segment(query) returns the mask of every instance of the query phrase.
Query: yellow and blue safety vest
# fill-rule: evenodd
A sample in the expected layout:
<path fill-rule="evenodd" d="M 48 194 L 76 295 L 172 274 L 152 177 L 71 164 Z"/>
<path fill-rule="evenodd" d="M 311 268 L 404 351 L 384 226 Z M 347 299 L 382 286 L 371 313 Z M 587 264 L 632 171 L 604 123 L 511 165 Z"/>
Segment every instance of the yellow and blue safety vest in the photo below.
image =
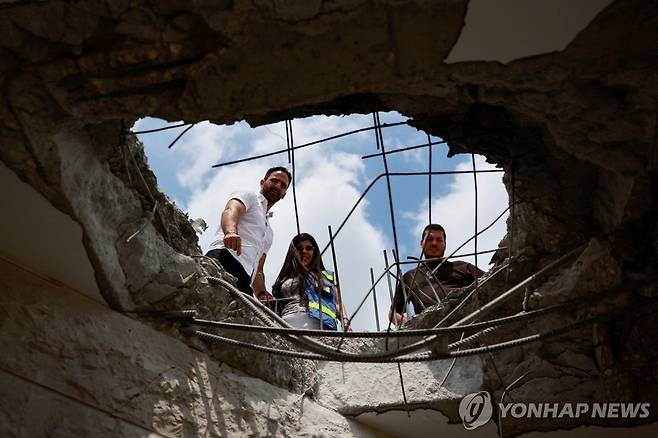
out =
<path fill-rule="evenodd" d="M 318 294 L 318 281 L 312 275 L 308 275 L 306 279 L 306 292 L 308 299 L 308 312 L 311 317 L 318 320 L 320 319 L 320 312 L 322 315 L 322 321 L 325 326 L 333 330 L 337 330 L 338 324 L 336 301 L 336 289 L 333 272 L 329 271 L 321 271 L 326 281 L 323 289 Z"/>

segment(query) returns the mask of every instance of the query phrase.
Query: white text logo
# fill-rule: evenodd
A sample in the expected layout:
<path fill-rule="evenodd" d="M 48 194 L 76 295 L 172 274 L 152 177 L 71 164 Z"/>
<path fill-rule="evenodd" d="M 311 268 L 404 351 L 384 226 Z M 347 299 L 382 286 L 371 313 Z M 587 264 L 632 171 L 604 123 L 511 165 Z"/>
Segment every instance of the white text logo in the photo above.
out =
<path fill-rule="evenodd" d="M 468 430 L 472 430 L 485 424 L 490 420 L 493 411 L 490 393 L 486 391 L 481 391 L 481 392 L 469 394 L 462 399 L 459 406 L 459 413 L 463 421 L 464 427 Z"/>
<path fill-rule="evenodd" d="M 612 418 L 633 419 L 638 418 L 642 419 L 650 417 L 650 403 L 622 403 L 618 402 L 592 403 L 512 403 L 498 404 L 500 418 L 558 419 L 565 418 Z M 486 391 L 476 392 L 465 396 L 459 404 L 459 413 L 467 430 L 472 430 L 485 424 L 490 420 L 493 412 L 492 396 Z"/>

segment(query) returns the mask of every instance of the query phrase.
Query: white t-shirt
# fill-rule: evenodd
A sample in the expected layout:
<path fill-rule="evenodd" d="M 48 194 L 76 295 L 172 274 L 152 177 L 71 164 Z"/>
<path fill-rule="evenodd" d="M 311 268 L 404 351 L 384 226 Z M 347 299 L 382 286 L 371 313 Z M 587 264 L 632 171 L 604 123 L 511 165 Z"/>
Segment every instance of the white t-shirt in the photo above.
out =
<path fill-rule="evenodd" d="M 267 201 L 263 195 L 259 192 L 254 192 L 236 191 L 231 194 L 229 199 L 236 199 L 242 202 L 246 208 L 246 213 L 239 219 L 237 227 L 237 231 L 241 238 L 242 248 L 242 252 L 239 257 L 233 249 L 228 249 L 236 260 L 238 260 L 253 280 L 260 257 L 270 249 L 273 239 L 273 233 L 268 221 L 267 208 Z M 223 243 L 224 233 L 221 227 L 221 221 L 215 235 L 215 239 L 210 246 L 208 250 L 225 248 Z"/>

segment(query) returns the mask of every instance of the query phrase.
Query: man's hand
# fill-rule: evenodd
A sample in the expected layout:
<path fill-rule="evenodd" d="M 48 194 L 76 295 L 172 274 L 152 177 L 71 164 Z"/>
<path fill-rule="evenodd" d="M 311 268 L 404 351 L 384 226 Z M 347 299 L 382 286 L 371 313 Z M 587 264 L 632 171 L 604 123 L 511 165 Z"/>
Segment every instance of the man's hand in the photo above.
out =
<path fill-rule="evenodd" d="M 408 320 L 406 313 L 402 314 L 397 312 L 391 306 L 389 309 L 389 320 L 395 324 L 398 327 L 406 323 Z"/>
<path fill-rule="evenodd" d="M 401 326 L 407 322 L 408 320 L 407 314 L 406 313 L 402 314 L 395 312 L 395 323 L 397 326 Z"/>
<path fill-rule="evenodd" d="M 224 234 L 223 242 L 225 247 L 236 251 L 237 255 L 241 255 L 241 238 L 239 234 L 235 231 L 229 231 Z"/>
<path fill-rule="evenodd" d="M 344 331 L 348 331 L 350 332 L 352 331 L 351 322 L 349 318 L 342 318 L 342 323 L 344 330 Z"/>

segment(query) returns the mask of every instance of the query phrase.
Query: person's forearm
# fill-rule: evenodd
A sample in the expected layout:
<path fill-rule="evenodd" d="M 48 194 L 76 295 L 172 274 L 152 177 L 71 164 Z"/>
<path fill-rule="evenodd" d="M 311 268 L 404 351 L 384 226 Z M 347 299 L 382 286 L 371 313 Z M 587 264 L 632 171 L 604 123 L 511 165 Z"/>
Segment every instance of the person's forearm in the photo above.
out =
<path fill-rule="evenodd" d="M 226 248 L 236 251 L 238 255 L 241 255 L 242 244 L 240 235 L 238 233 L 237 226 L 241 216 L 247 211 L 244 205 L 241 201 L 234 199 L 230 199 L 221 215 L 220 225 L 224 234 L 223 243 Z"/>
<path fill-rule="evenodd" d="M 261 293 L 266 291 L 264 275 L 265 274 L 261 271 L 257 271 L 256 275 L 252 284 L 252 288 L 254 291 L 254 295 L 258 298 Z"/>
<path fill-rule="evenodd" d="M 239 214 L 237 210 L 227 207 L 223 212 L 221 218 L 221 227 L 224 234 L 233 233 L 237 233 L 237 227 L 239 219 Z"/>
<path fill-rule="evenodd" d="M 252 283 L 252 288 L 254 291 L 255 298 L 259 298 L 259 295 L 267 291 L 265 286 L 264 265 L 267 255 L 263 254 L 260 259 L 256 269 L 256 273 L 254 279 Z"/>
<path fill-rule="evenodd" d="M 341 304 L 339 307 L 339 316 L 344 330 L 348 331 L 352 331 L 351 326 L 351 322 L 347 316 L 347 312 L 344 306 Z"/>

